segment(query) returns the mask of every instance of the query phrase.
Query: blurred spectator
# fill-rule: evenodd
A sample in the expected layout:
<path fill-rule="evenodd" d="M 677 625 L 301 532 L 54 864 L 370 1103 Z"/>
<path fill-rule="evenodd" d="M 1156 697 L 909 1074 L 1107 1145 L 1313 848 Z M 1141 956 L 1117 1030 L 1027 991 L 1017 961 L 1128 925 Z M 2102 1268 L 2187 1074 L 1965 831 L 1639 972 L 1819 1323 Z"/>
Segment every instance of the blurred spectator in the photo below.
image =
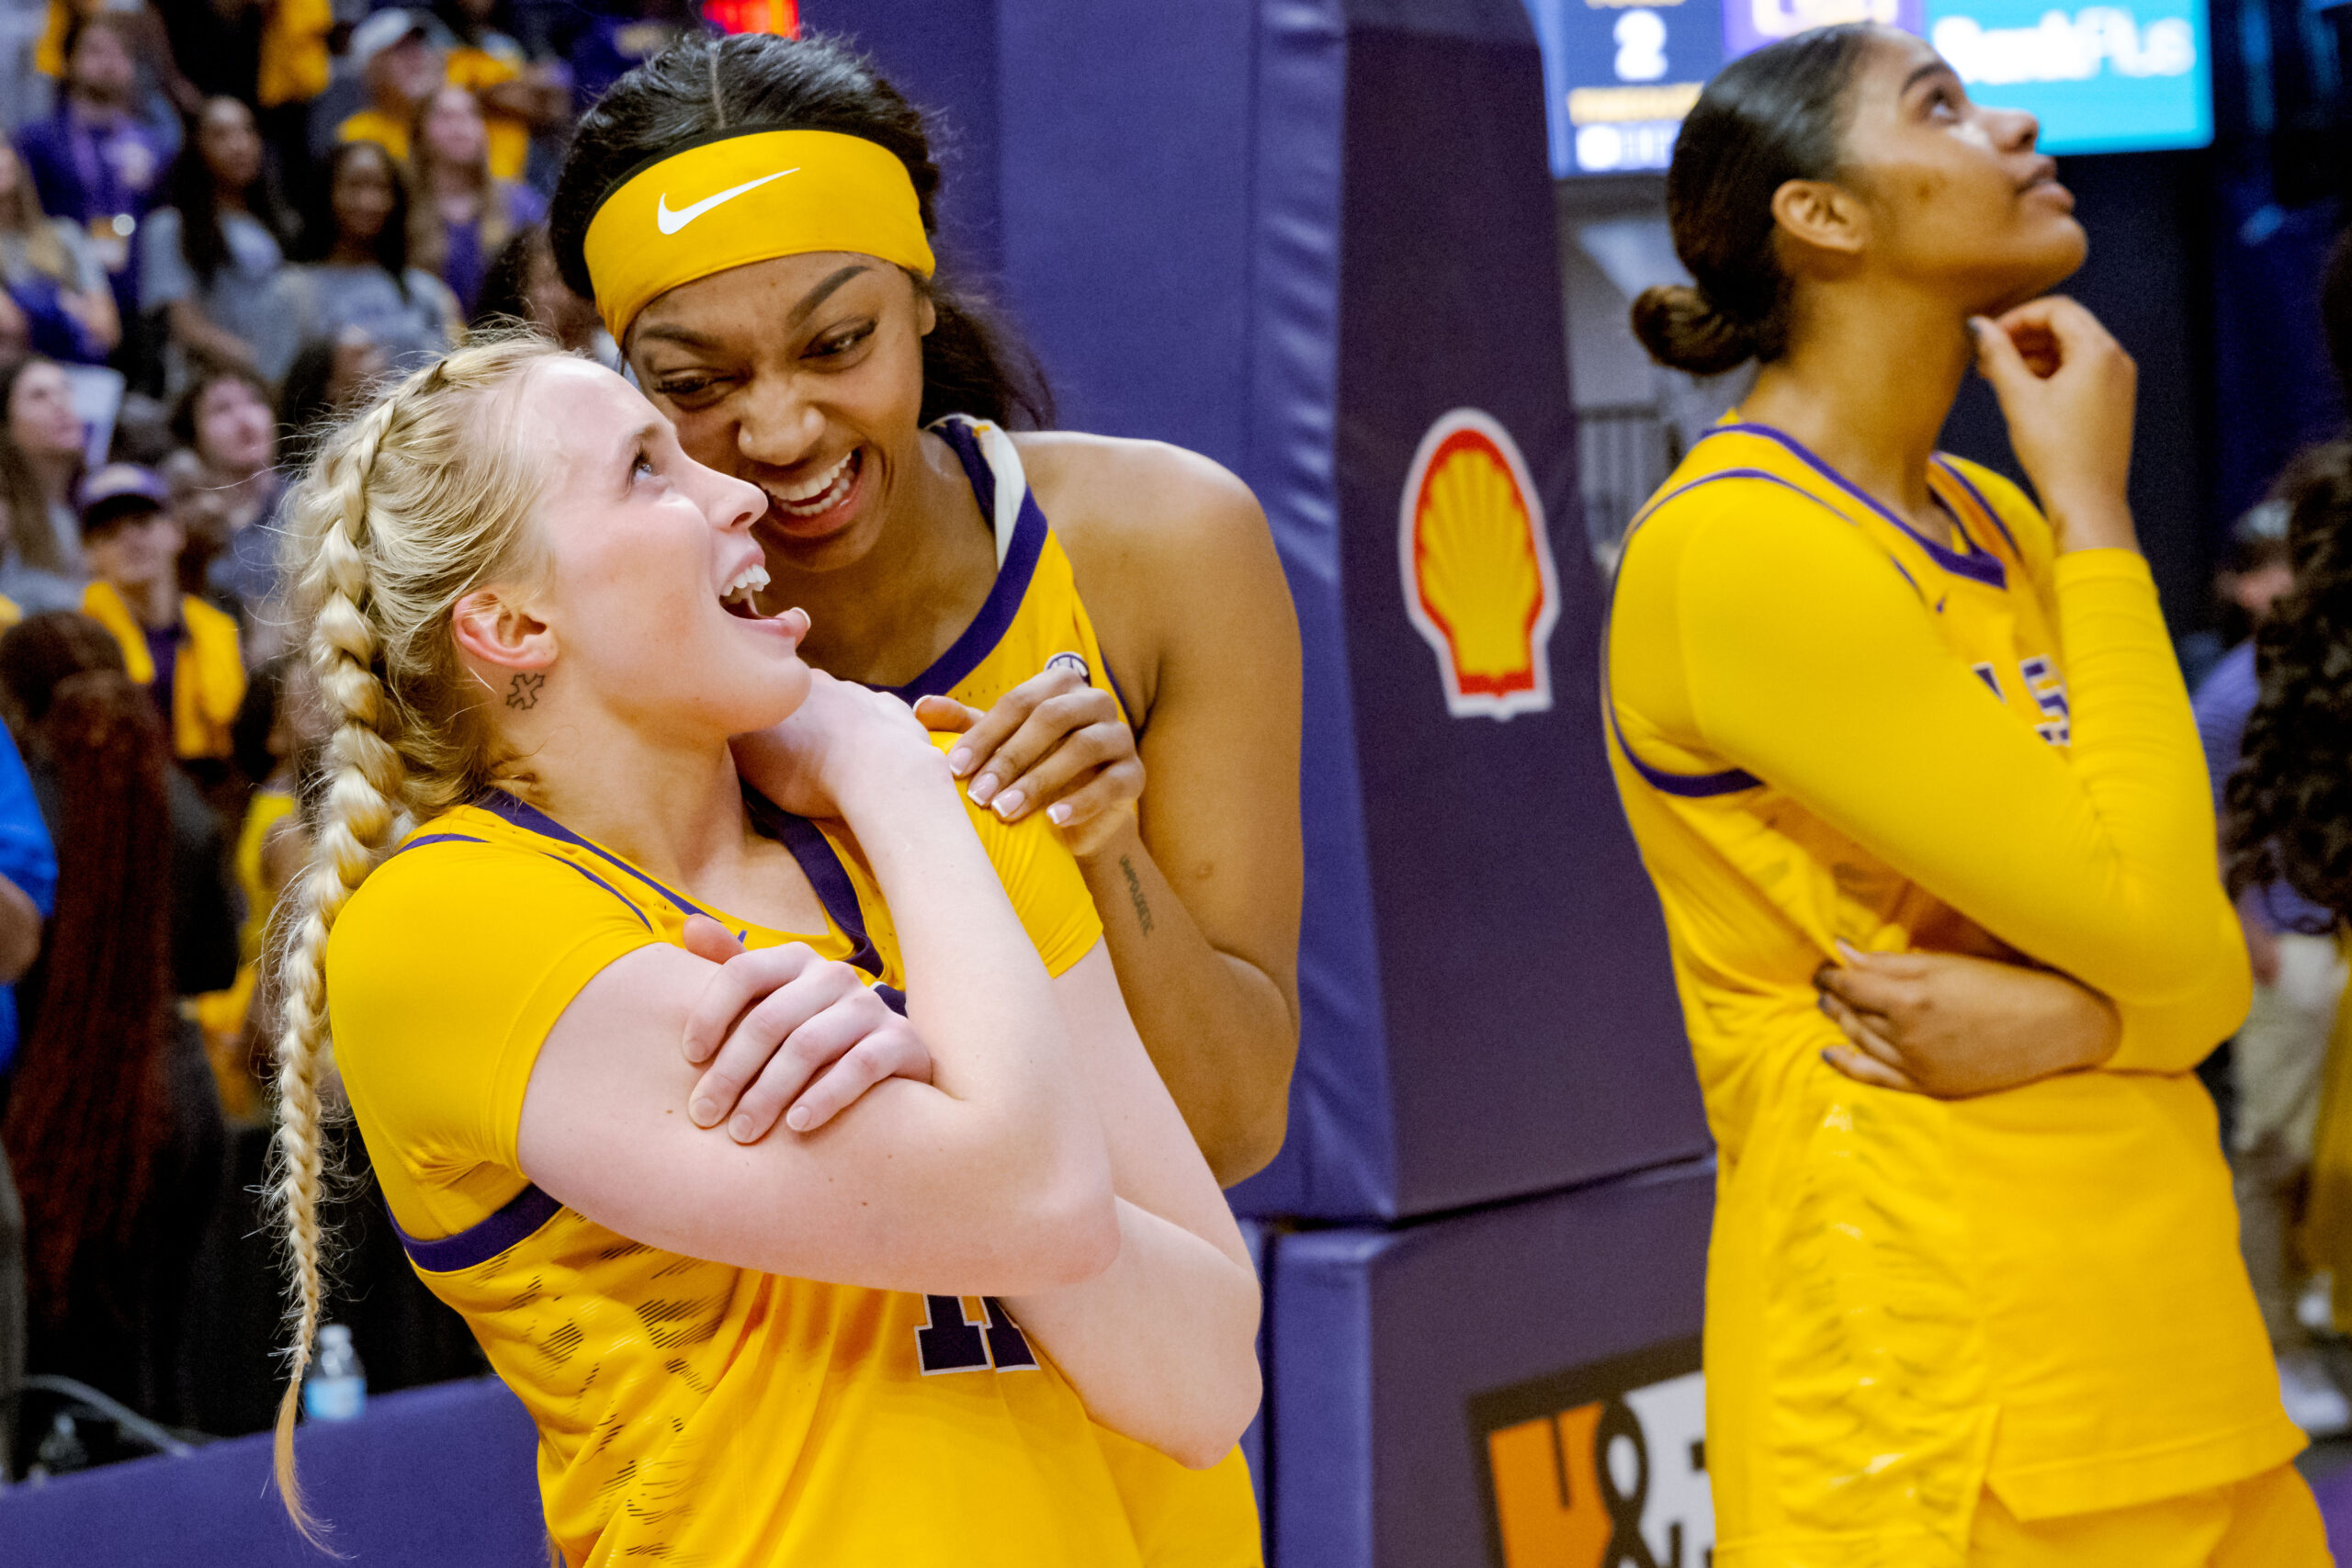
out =
<path fill-rule="evenodd" d="M 85 434 L 64 374 L 56 364 L 36 356 L 0 372 L 0 410 L 6 410 L 6 429 L 0 429 L 0 502 L 8 512 L 4 550 L 0 550 L 0 591 L 24 615 L 79 606 L 85 578 L 78 519 L 72 500 L 83 468 Z"/>
<path fill-rule="evenodd" d="M 278 423 L 289 468 L 308 462 L 314 441 L 333 423 L 356 409 L 377 381 L 390 372 L 390 361 L 369 335 L 359 328 L 347 328 L 334 337 L 311 340 L 299 351 L 284 380 L 278 405 Z"/>
<path fill-rule="evenodd" d="M 571 95 L 568 80 L 544 64 L 529 61 L 522 46 L 508 33 L 492 25 L 504 0 L 435 0 L 433 15 L 457 40 L 445 58 L 447 83 L 473 93 L 486 118 L 488 159 L 492 174 L 501 180 L 518 181 L 525 175 L 533 131 L 556 128 L 570 118 Z"/>
<path fill-rule="evenodd" d="M 220 369 L 190 385 L 172 412 L 171 429 L 180 446 L 163 470 L 173 495 L 173 507 L 191 542 L 181 561 L 182 585 L 187 592 L 206 593 L 244 613 L 248 620 L 259 617 L 277 594 L 277 536 L 272 523 L 285 487 L 277 469 L 277 429 L 268 385 L 247 372 Z"/>
<path fill-rule="evenodd" d="M 49 218 L 40 207 L 37 192 L 13 146 L 0 142 L 0 286 L 6 286 L 6 306 L 21 317 L 21 345 L 34 353 L 74 363 L 102 364 L 121 339 L 120 321 L 105 270 L 85 231 L 67 220 Z"/>
<path fill-rule="evenodd" d="M 544 223 L 516 230 L 492 262 L 472 316 L 473 325 L 483 328 L 512 321 L 525 321 L 572 351 L 584 353 L 611 368 L 620 368 L 619 354 L 591 302 L 573 292 L 560 278 Z"/>
<path fill-rule="evenodd" d="M 575 112 L 583 112 L 622 75 L 660 52 L 684 33 L 700 26 L 692 0 L 640 0 L 638 5 L 612 6 L 614 14 L 595 15 L 576 37 L 569 51 Z"/>
<path fill-rule="evenodd" d="M 134 60 L 134 114 L 163 140 L 168 151 L 175 148 L 180 117 L 194 112 L 201 98 L 181 72 L 173 43 L 158 12 L 144 0 L 48 0 L 44 21 L 33 58 L 40 102 L 28 106 L 25 121 L 44 117 L 57 107 L 57 88 L 67 77 L 73 31 L 81 21 L 98 15 L 110 16 L 125 28 Z"/>
<path fill-rule="evenodd" d="M 232 987 L 198 998 L 196 1015 L 203 1032 L 224 1109 L 233 1120 L 253 1121 L 262 1112 L 257 1090 L 266 1073 L 271 1042 L 268 1009 L 254 1010 L 260 964 L 277 898 L 308 855 L 309 839 L 298 813 L 296 705 L 289 680 L 299 660 L 283 655 L 256 670 L 232 729 L 237 773 L 252 785 L 232 855 L 232 871 L 243 897 L 244 918 L 239 935 L 239 969 Z"/>
<path fill-rule="evenodd" d="M 456 299 L 437 277 L 410 264 L 410 196 L 401 168 L 383 147 L 372 141 L 352 141 L 334 148 L 325 172 L 323 201 L 305 227 L 305 247 L 311 263 L 296 270 L 289 291 L 300 339 L 336 338 L 348 327 L 363 330 L 399 368 L 444 352 L 463 333 Z"/>
<path fill-rule="evenodd" d="M 418 107 L 446 79 L 446 39 L 428 16 L 397 7 L 376 11 L 352 32 L 348 55 L 368 93 L 368 106 L 345 119 L 336 130 L 340 142 L 369 141 L 387 149 L 395 160 L 405 161 L 409 153 L 409 133 Z"/>
<path fill-rule="evenodd" d="M 181 589 L 176 565 L 186 536 L 169 508 L 169 492 L 159 475 L 127 464 L 114 464 L 91 476 L 83 488 L 82 531 L 93 580 L 85 594 L 83 610 L 116 637 L 130 679 L 147 690 L 168 728 L 174 753 L 185 762 L 226 762 L 231 753 L 231 728 L 243 700 L 246 683 L 237 625 L 230 615 Z M 196 770 L 209 780 L 226 772 L 224 766 Z"/>
<path fill-rule="evenodd" d="M 19 1043 L 14 986 L 38 956 L 43 924 L 55 907 L 56 859 L 20 755 L 6 730 L 0 730 L 0 1084 L 12 1069 Z M 0 1145 L 0 1481 L 13 1475 L 11 1439 L 26 1357 L 26 1310 L 24 1214 L 5 1147 Z"/>
<path fill-rule="evenodd" d="M 2278 1362 L 2286 1413 L 2313 1438 L 2338 1435 L 2352 1429 L 2352 1404 L 2334 1382 L 2297 1310 L 2308 1275 L 2293 1239 L 2313 1156 L 2315 1133 L 2332 1036 L 2347 974 L 2329 914 L 2280 885 L 2250 889 L 2237 900 L 2256 982 L 2250 1013 L 2231 1043 L 2235 1106 L 2229 1147 L 2241 1217 L 2241 1245 Z M 2305 454 L 2280 479 L 2271 498 L 2249 511 L 2233 526 L 2216 584 L 2239 639 L 2196 690 L 2195 711 L 2218 805 L 2239 761 L 2245 726 L 2259 695 L 2254 634 L 2294 585 L 2288 535 L 2297 509 L 2352 504 L 2352 448 L 2337 444 Z"/>
<path fill-rule="evenodd" d="M 165 388 L 175 393 L 187 385 L 196 359 L 275 379 L 283 374 L 297 344 L 281 278 L 289 225 L 266 169 L 262 144 L 251 109 L 234 99 L 216 96 L 208 103 L 173 168 L 168 188 L 172 205 L 155 211 L 140 232 L 140 295 L 149 310 L 167 312 L 170 344 Z"/>
<path fill-rule="evenodd" d="M 233 916 L 220 874 L 219 825 L 170 761 L 164 730 L 146 697 L 125 677 L 114 642 L 84 616 L 62 614 L 35 617 L 0 638 L 0 679 L 26 724 L 28 770 L 58 853 L 57 903 L 45 950 L 20 988 L 25 1038 L 1 1129 L 24 1200 L 31 1321 L 28 1370 L 75 1377 L 170 1425 L 187 1423 L 182 1326 L 197 1249 L 221 1190 L 226 1144 L 212 1078 L 195 1027 L 180 1016 L 176 997 L 228 984 L 234 975 Z"/>
<path fill-rule="evenodd" d="M 412 215 L 412 254 L 416 265 L 437 273 L 468 313 L 474 310 L 491 261 L 515 230 L 544 220 L 547 202 L 531 187 L 497 176 L 492 170 L 482 112 L 470 91 L 445 85 L 422 104 L 411 145 L 415 204 Z"/>
<path fill-rule="evenodd" d="M 89 235 L 113 286 L 117 305 L 125 320 L 134 319 L 138 307 L 130 246 L 138 224 L 160 197 L 162 177 L 177 142 L 136 118 L 135 26 L 121 12 L 100 11 L 75 22 L 65 41 L 65 96 L 51 115 L 21 130 L 17 142 L 47 213 L 74 222 Z"/>

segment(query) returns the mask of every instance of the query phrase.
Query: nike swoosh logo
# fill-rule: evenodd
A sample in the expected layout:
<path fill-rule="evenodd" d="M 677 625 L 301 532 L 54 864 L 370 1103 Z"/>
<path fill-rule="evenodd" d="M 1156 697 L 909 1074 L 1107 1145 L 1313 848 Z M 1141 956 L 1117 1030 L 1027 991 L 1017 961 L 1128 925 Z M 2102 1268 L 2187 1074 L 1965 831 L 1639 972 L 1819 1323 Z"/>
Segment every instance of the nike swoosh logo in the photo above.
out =
<path fill-rule="evenodd" d="M 668 208 L 666 191 L 658 198 L 656 218 L 658 230 L 664 236 L 673 235 L 703 214 L 743 194 L 784 176 L 799 171 L 797 166 L 748 181 L 676 210 Z"/>

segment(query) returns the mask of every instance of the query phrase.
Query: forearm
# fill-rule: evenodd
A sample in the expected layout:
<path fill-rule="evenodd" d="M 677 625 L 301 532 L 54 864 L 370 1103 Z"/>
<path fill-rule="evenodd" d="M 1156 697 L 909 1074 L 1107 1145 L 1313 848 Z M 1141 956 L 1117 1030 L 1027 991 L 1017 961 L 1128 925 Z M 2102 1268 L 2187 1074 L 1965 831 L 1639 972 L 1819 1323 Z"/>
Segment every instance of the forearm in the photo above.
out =
<path fill-rule="evenodd" d="M 1080 864 L 1099 912 L 1128 1010 L 1154 1066 L 1220 1186 L 1231 1186 L 1264 1168 L 1280 1149 L 1286 1126 L 1289 1085 L 1297 1050 L 1298 1022 L 1295 1009 L 1272 977 L 1249 961 L 1220 951 L 1207 940 L 1131 824 Z"/>
<path fill-rule="evenodd" d="M 894 779 L 857 792 L 844 812 L 889 906 L 907 978 L 908 1014 L 932 1053 L 933 1086 L 957 1100 L 995 1108 L 1030 1126 L 1033 1156 L 1045 1170 L 1083 1164 L 1108 1190 L 1107 1157 L 1049 980 L 937 758 L 937 778 Z"/>
<path fill-rule="evenodd" d="M 1261 1389 L 1254 1346 L 1259 1309 L 1257 1284 L 1250 1270 L 1196 1235 L 1122 1199 L 1119 1204 L 1120 1252 L 1110 1269 L 1081 1284 L 1006 1302 L 1018 1322 L 1070 1381 L 1095 1421 L 1195 1469 L 1215 1464 L 1227 1453 L 1256 1411 Z"/>
<path fill-rule="evenodd" d="M 2205 974 L 2177 977 L 2173 995 L 2115 1003 L 2121 1027 L 2118 1047 L 2102 1066 L 2107 1071 L 2176 1074 L 2190 1071 L 2244 1022 L 2252 998 L 2252 978 L 2234 910 L 2223 904 L 2215 918 L 2215 954 Z"/>

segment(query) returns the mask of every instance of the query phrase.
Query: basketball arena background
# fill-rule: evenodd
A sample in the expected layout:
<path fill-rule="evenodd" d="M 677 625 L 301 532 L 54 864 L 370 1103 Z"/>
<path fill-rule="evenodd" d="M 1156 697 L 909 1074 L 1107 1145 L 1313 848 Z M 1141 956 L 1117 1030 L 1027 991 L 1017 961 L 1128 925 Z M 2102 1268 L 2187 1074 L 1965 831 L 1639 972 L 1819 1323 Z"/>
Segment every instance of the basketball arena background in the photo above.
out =
<path fill-rule="evenodd" d="M 1182 443 L 1230 466 L 1263 502 L 1290 574 L 1306 649 L 1304 1033 L 1284 1153 L 1236 1193 L 1266 1280 L 1266 1404 L 1250 1441 L 1277 1568 L 1699 1568 L 1712 1547 L 1697 1340 L 1713 1169 L 1659 922 L 1608 779 L 1596 704 L 1601 558 L 1692 424 L 1712 417 L 1704 386 L 1663 384 L 1629 349 L 1625 298 L 1669 273 L 1657 179 L 1679 117 L 1723 58 L 1809 20 L 1803 0 L 803 0 L 802 27 L 853 35 L 948 130 L 944 260 L 1008 305 L 1051 372 L 1068 425 Z M 2195 604 L 2214 524 L 2332 406 L 2316 351 L 2290 330 L 2290 302 L 2332 227 L 2278 206 L 2267 164 L 2188 183 L 2157 153 L 2068 164 L 2099 250 L 2076 288 L 2142 360 L 2144 398 L 2135 499 L 2172 607 Z M 340 1549 L 359 1561 L 495 1568 L 545 1562 L 527 1419 L 494 1382 L 388 1396 L 360 1423 L 306 1434 L 304 1469 Z M 2042 113 L 2062 152 L 2199 147 L 2214 136 L 2204 0 L 2134 0 L 2065 13 L 2030 0 L 1865 0 Z M 266 1493 L 259 1439 L 61 1482 L 0 1513 L 0 1562 L 314 1563 Z M 1979 398 L 1955 416 L 1952 445 L 2002 459 L 1997 415 Z M 2221 265 L 2251 281 L 2222 306 L 2202 284 Z"/>

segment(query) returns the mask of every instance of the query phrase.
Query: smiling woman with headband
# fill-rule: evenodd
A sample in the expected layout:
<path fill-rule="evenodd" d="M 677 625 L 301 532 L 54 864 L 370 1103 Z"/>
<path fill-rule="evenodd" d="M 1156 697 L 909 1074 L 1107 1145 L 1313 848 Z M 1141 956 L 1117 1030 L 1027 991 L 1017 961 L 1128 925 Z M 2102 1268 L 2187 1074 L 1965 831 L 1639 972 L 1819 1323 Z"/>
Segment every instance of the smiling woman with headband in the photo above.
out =
<path fill-rule="evenodd" d="M 951 761 L 975 798 L 1010 822 L 1045 815 L 1075 851 L 1102 915 L 1123 989 L 1151 1055 L 1218 1178 L 1228 1185 L 1264 1166 L 1281 1144 L 1297 1032 L 1299 652 L 1293 608 L 1262 514 L 1246 488 L 1213 462 L 1164 445 L 1006 428 L 1044 423 L 1044 396 L 1020 375 L 1002 332 L 940 279 L 931 241 L 937 175 L 919 114 L 864 61 L 830 41 L 745 35 L 689 38 L 627 76 L 582 118 L 550 213 L 550 237 L 565 279 L 594 302 L 640 383 L 699 461 L 761 486 L 771 504 L 756 528 L 775 585 L 762 602 L 806 607 L 813 622 L 805 653 L 820 669 L 904 694 L 933 727 L 968 729 Z"/>

